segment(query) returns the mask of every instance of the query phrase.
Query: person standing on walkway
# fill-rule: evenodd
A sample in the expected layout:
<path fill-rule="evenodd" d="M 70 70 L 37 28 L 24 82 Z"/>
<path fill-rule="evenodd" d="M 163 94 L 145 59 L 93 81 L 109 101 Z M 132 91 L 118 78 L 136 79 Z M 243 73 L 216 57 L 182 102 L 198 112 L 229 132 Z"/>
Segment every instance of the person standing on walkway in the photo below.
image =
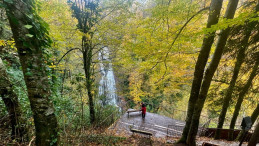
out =
<path fill-rule="evenodd" d="M 142 117 L 144 120 L 146 113 L 146 107 L 144 103 L 142 103 L 142 108 L 141 109 L 142 113 Z"/>

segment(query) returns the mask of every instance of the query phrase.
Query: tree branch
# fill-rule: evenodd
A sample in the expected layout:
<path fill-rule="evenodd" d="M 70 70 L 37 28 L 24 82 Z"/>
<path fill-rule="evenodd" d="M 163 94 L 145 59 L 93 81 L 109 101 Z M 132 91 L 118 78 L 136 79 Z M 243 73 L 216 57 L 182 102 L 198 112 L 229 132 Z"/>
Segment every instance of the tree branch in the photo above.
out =
<path fill-rule="evenodd" d="M 165 61 L 168 56 L 169 52 L 172 48 L 177 39 L 180 35 L 183 30 L 187 25 L 194 17 L 200 13 L 205 10 L 208 10 L 209 8 L 210 7 L 205 7 L 207 8 L 204 8 L 200 10 L 187 20 L 185 24 L 183 25 L 177 34 L 171 45 L 166 54 Z"/>
<path fill-rule="evenodd" d="M 92 54 L 92 56 L 93 56 L 99 52 L 104 48 L 108 46 L 104 46 L 102 47 Z"/>
<path fill-rule="evenodd" d="M 59 61 L 54 65 L 58 65 L 65 56 L 69 53 L 74 50 L 77 50 L 81 48 L 73 48 L 69 50 L 59 59 Z"/>
<path fill-rule="evenodd" d="M 171 44 L 171 45 L 168 50 L 166 54 L 165 58 L 163 62 L 166 62 L 167 56 L 168 58 L 169 53 L 177 39 L 180 35 L 183 30 L 192 19 L 197 15 L 203 11 L 209 9 L 209 7 L 205 7 L 207 8 L 204 8 L 200 10 L 188 19 L 185 23 L 180 29 L 175 38 Z M 159 60 L 152 68 L 151 70 L 161 62 Z"/>
<path fill-rule="evenodd" d="M 192 19 L 197 15 L 203 11 L 209 9 L 209 7 L 205 7 L 207 8 L 204 8 L 200 10 L 187 20 L 183 26 L 181 28 L 177 34 L 171 45 L 168 50 L 165 57 L 164 62 L 163 60 L 164 64 L 165 68 L 166 68 L 164 73 L 162 77 L 163 78 L 161 78 L 157 81 L 158 83 L 161 79 L 162 81 L 165 76 L 167 71 L 167 67 L 166 60 L 169 54 L 169 53 L 177 39 L 180 35 L 183 30 Z"/>

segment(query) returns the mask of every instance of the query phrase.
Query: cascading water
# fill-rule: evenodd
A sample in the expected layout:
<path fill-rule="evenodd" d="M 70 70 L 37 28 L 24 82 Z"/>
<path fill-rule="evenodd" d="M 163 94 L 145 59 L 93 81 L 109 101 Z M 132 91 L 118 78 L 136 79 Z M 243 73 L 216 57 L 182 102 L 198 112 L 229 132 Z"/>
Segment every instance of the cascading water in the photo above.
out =
<path fill-rule="evenodd" d="M 99 95 L 101 100 L 99 101 L 103 104 L 101 105 L 108 105 L 106 104 L 112 105 L 119 106 L 119 101 L 118 97 L 116 93 L 116 86 L 114 74 L 111 61 L 109 58 L 109 49 L 106 47 L 105 47 L 99 52 L 100 70 L 101 74 L 101 78 L 99 84 Z"/>

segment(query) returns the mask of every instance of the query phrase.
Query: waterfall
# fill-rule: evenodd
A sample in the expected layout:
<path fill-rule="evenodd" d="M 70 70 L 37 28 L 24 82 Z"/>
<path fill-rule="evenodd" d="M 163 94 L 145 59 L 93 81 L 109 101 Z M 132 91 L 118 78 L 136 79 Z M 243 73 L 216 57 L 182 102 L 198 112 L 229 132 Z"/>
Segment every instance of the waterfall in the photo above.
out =
<path fill-rule="evenodd" d="M 111 61 L 109 57 L 109 49 L 106 47 L 104 47 L 99 53 L 98 60 L 99 58 L 100 64 L 100 68 L 101 78 L 99 84 L 99 93 L 100 101 L 102 104 L 103 105 L 108 105 L 106 104 L 118 106 L 119 104 L 119 100 L 116 93 L 116 86 L 114 74 Z"/>

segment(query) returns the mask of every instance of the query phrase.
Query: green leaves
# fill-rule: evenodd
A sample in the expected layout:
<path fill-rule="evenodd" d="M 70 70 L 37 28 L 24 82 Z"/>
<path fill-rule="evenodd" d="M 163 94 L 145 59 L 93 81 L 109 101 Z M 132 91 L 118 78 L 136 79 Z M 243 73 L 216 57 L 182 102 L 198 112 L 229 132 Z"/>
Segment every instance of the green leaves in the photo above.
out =
<path fill-rule="evenodd" d="M 0 8 L 4 8 L 4 4 L 2 3 L 0 3 Z"/>
<path fill-rule="evenodd" d="M 24 25 L 25 28 L 30 29 L 34 26 L 31 25 Z"/>
<path fill-rule="evenodd" d="M 31 14 L 26 14 L 27 17 L 31 19 L 33 19 L 33 15 Z"/>
<path fill-rule="evenodd" d="M 32 73 L 28 71 L 28 72 L 25 73 L 26 76 L 32 76 Z"/>
<path fill-rule="evenodd" d="M 4 2 L 12 4 L 14 2 L 11 0 L 4 0 Z"/>
<path fill-rule="evenodd" d="M 17 18 L 13 17 L 15 16 L 10 15 L 10 18 L 13 23 L 18 24 L 18 22 Z M 7 15 L 9 15 L 8 12 Z"/>
<path fill-rule="evenodd" d="M 25 36 L 32 38 L 34 36 L 31 34 L 25 34 Z"/>
<path fill-rule="evenodd" d="M 32 76 L 33 74 L 31 70 L 31 68 L 27 68 L 26 71 L 25 75 L 28 76 Z M 29 64 L 29 66 L 30 66 L 30 65 Z"/>

